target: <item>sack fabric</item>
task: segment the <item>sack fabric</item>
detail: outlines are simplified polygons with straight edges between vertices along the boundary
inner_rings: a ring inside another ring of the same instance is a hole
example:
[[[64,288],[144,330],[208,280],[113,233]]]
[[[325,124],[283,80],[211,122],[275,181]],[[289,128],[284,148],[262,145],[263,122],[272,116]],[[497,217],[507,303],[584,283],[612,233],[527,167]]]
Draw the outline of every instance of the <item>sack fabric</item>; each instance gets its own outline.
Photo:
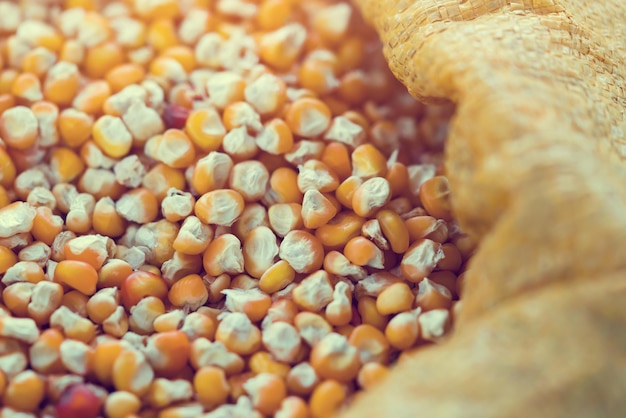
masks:
[[[452,337],[441,345],[422,350],[391,374],[388,383],[358,399],[348,417],[517,417],[620,417],[626,410],[626,138],[626,2],[622,0],[355,0],[366,18],[378,29],[391,70],[414,96],[426,102],[451,101],[456,105],[446,145],[446,170],[451,186],[455,213],[463,229],[481,243],[467,273],[461,311]]]

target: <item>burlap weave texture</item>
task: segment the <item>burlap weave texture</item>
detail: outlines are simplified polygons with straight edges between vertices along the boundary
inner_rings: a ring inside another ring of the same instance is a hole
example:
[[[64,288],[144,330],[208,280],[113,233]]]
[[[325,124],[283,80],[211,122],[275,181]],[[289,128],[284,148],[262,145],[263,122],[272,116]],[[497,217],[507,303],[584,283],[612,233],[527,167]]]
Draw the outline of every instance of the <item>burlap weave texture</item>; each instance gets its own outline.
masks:
[[[450,340],[438,347],[424,350],[395,371],[386,385],[362,398],[347,417],[595,417],[621,417],[626,411],[626,256],[626,26],[626,1],[617,0],[355,0],[379,32],[391,69],[415,97],[428,102],[447,100],[457,104],[446,146],[446,170],[452,187],[455,212],[463,228],[481,242],[478,252],[471,261],[460,319]]]

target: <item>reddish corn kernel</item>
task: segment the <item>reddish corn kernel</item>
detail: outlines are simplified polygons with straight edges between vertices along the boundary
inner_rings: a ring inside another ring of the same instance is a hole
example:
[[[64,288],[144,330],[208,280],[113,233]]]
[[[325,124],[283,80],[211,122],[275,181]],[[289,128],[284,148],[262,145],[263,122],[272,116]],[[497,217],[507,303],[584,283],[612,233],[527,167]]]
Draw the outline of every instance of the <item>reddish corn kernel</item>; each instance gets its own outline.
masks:
[[[169,104],[165,109],[162,117],[164,122],[167,129],[179,129],[181,130],[185,128],[185,125],[190,113],[190,110],[182,106],[174,104]]]
[[[71,418],[75,417],[88,418],[95,418],[99,416],[102,405],[102,399],[98,396],[84,384],[72,385],[65,389],[56,405],[56,416],[59,418]]]

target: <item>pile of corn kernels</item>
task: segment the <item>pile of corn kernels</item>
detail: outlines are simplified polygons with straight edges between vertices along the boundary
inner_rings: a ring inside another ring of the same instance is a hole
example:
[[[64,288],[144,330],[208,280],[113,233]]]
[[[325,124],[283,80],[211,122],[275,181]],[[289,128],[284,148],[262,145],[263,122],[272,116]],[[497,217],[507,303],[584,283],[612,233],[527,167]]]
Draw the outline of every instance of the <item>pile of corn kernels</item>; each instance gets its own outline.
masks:
[[[456,226],[450,209],[448,185],[440,162],[448,109],[421,106],[397,83],[387,69],[376,37],[350,3],[325,0],[25,0],[0,2],[0,417],[242,417],[319,418],[333,416],[355,395],[376,385],[402,357],[441,340],[453,324],[465,267],[474,245]]]

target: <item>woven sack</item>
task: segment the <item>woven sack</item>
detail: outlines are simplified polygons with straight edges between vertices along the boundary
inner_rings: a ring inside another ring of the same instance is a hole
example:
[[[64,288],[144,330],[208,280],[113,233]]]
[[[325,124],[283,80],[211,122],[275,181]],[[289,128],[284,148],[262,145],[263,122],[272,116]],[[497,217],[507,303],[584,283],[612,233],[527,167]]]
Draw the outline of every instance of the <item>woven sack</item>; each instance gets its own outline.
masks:
[[[446,169],[452,189],[454,210],[462,228],[480,243],[467,274],[461,312],[452,337],[440,345],[422,350],[392,373],[386,384],[359,398],[346,417],[626,417],[626,1],[613,0],[356,0],[365,16],[379,32],[390,68],[415,97],[427,102],[452,101],[456,106],[446,145]]]

